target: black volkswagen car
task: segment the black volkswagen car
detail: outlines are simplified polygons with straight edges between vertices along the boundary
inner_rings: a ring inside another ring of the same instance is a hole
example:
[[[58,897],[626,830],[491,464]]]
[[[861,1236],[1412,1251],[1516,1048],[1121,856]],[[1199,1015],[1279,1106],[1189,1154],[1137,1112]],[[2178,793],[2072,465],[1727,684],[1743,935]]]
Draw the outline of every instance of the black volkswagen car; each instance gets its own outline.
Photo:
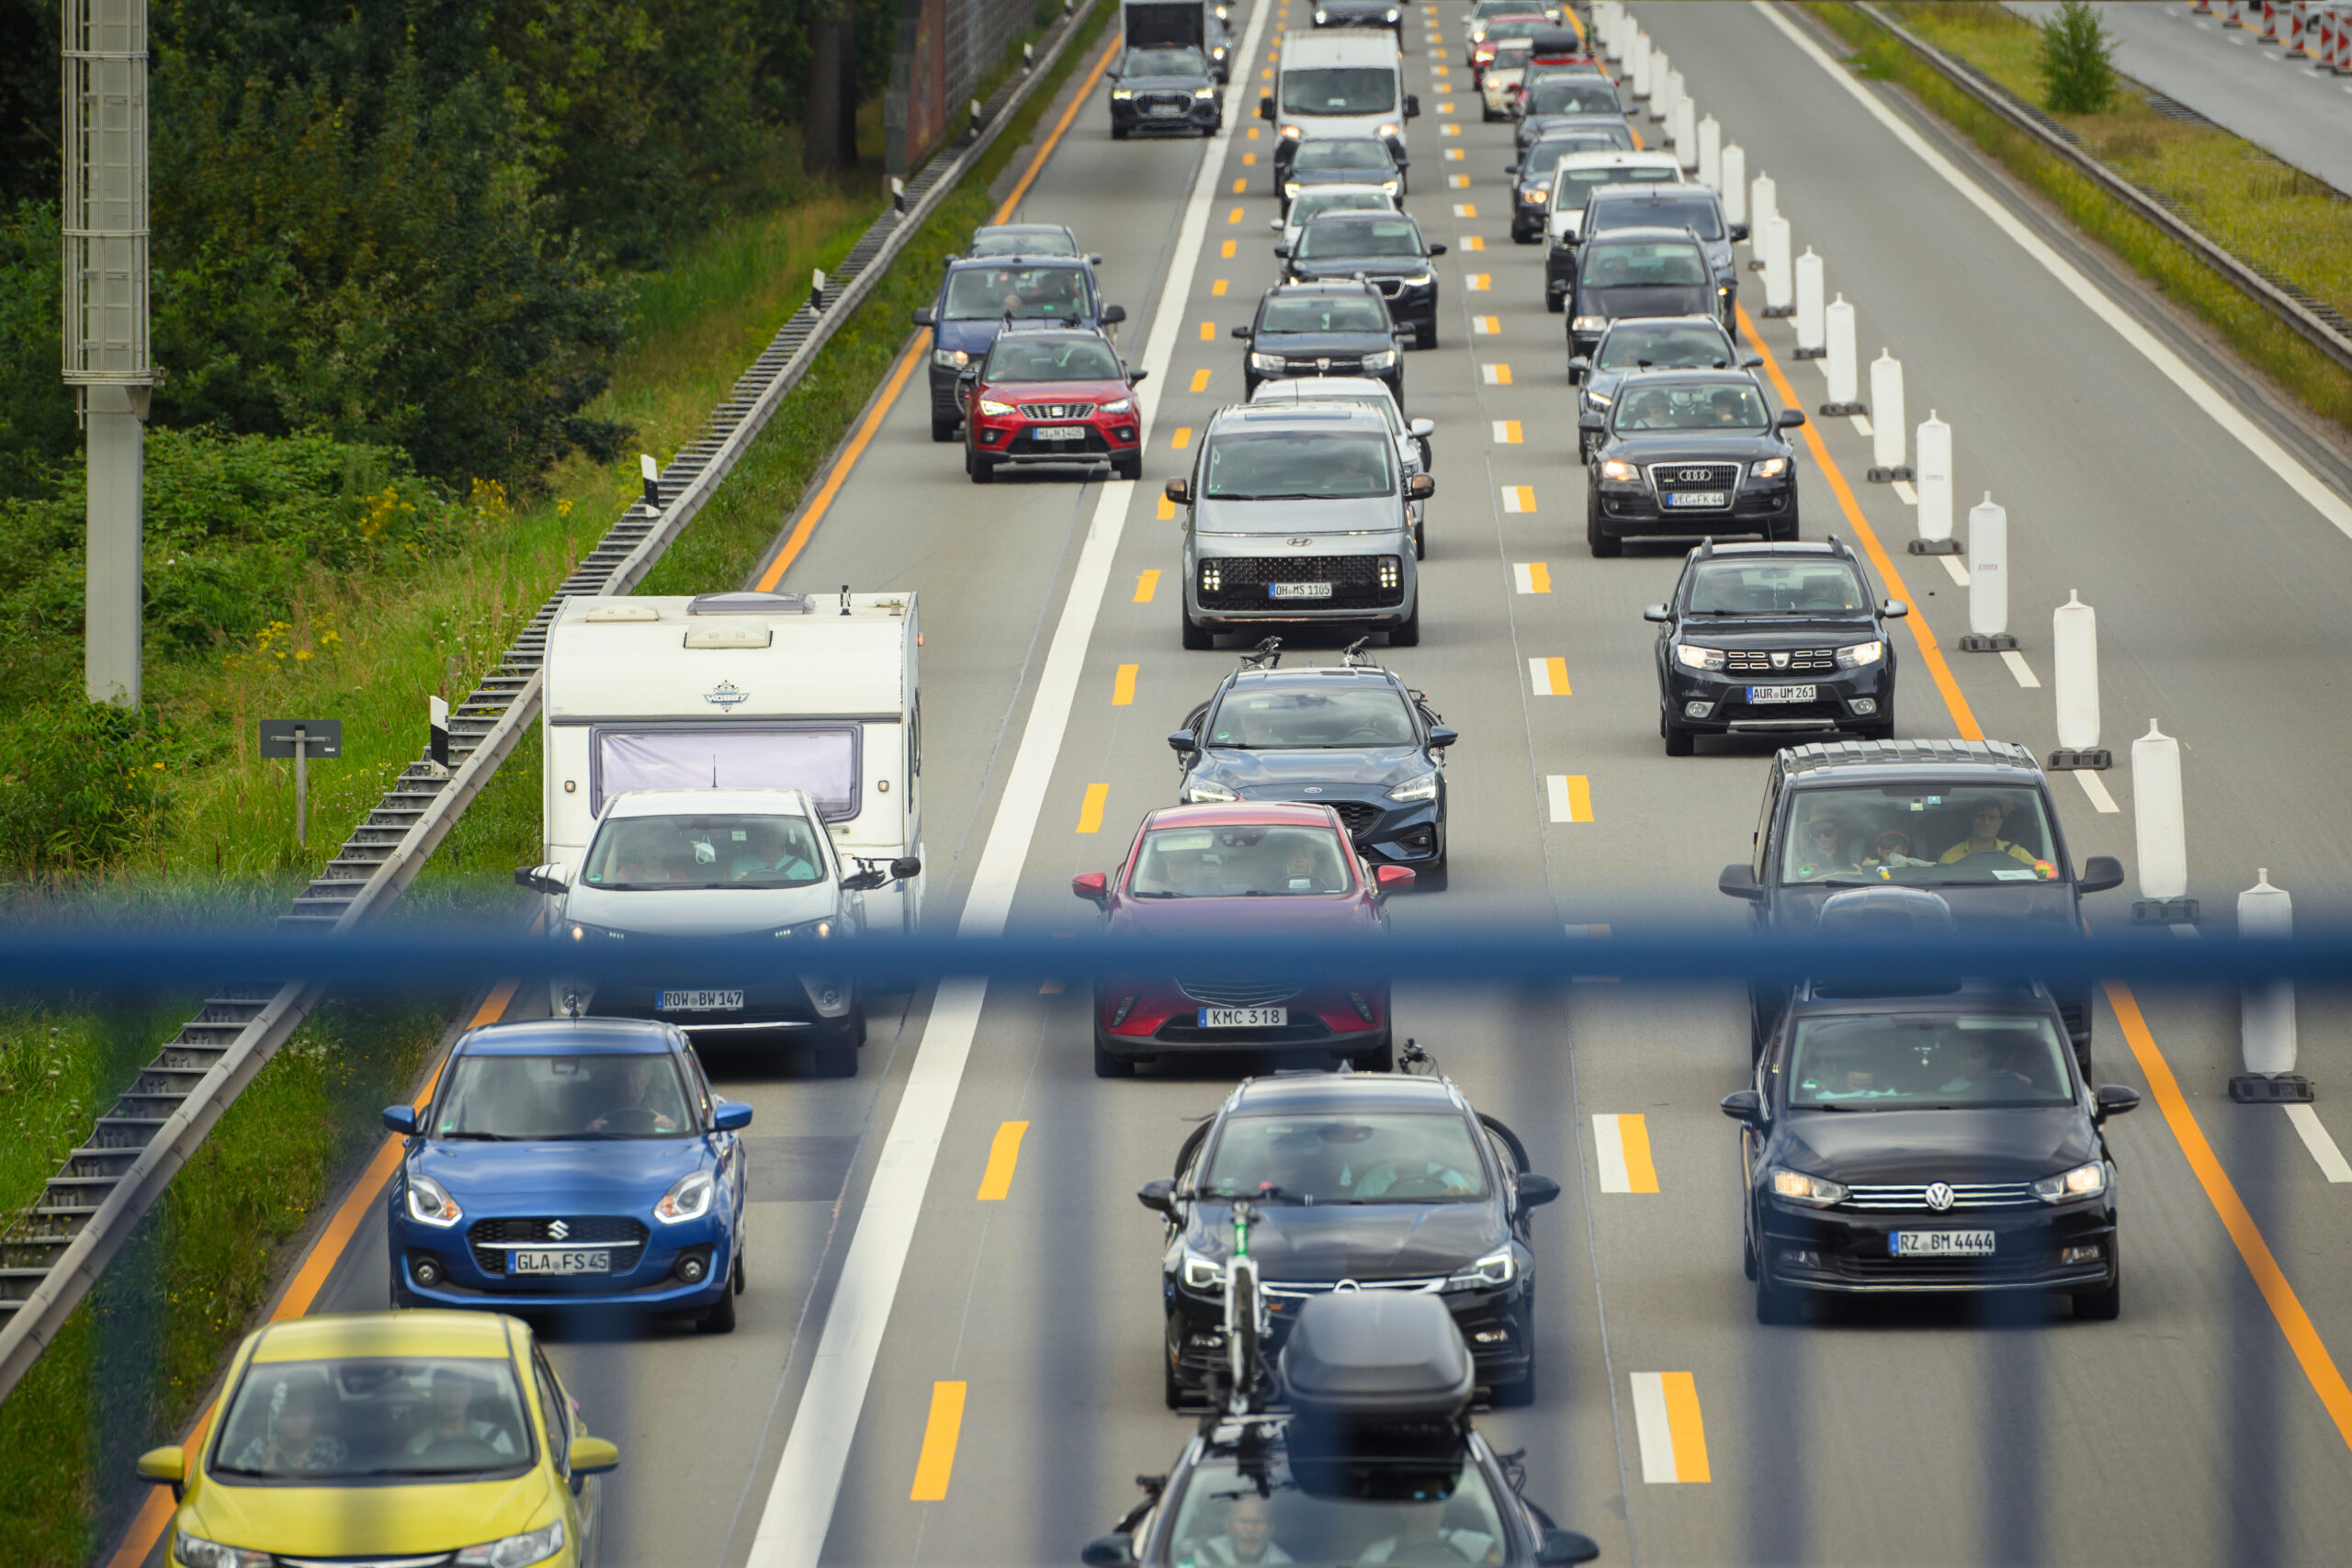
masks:
[[[1680,536],[1752,534],[1771,541],[1794,541],[1800,525],[1794,448],[1781,432],[1806,422],[1801,409],[1773,413],[1762,386],[1747,372],[1704,371],[1639,372],[1622,382],[1611,411],[1579,415],[1579,430],[1599,439],[1588,465],[1588,542],[1594,558],[1619,557],[1627,536]]]
[[[1442,754],[1459,738],[1418,694],[1386,668],[1351,662],[1337,668],[1271,668],[1255,659],[1235,672],[1168,738],[1182,770],[1178,798],[1183,804],[1281,800],[1329,805],[1338,811],[1358,852],[1373,863],[1404,864],[1417,871],[1416,889],[1435,890],[1445,886],[1447,839]]]
[[[1310,376],[1363,376],[1385,381],[1401,409],[1404,393],[1399,333],[1376,286],[1367,281],[1348,280],[1281,286],[1264,292],[1253,321],[1232,328],[1234,336],[1250,344],[1245,358],[1245,396],[1253,397],[1262,381]]]
[[[1615,117],[1619,127],[1623,127],[1625,111],[1614,82],[1601,73],[1579,71],[1574,73],[1542,73],[1521,89],[1515,143],[1521,152],[1535,140],[1544,124],[1565,118]]]
[[[1723,1111],[1738,1122],[1746,1180],[1745,1263],[1761,1323],[1795,1322],[1806,1293],[2030,1292],[2071,1297],[2076,1317],[2112,1320],[2121,1304],[2113,1156],[2103,1143],[2102,1122],[2138,1106],[2138,1092],[2115,1084],[2092,1089],[2077,1068],[2059,1008],[2044,987],[1966,981],[1924,994],[1892,996],[1816,981],[1798,989],[1755,1070],[1754,1085],[1724,1099]]]
[[[1825,545],[1802,542],[1719,545],[1711,539],[1690,554],[1671,599],[1645,609],[1645,619],[1659,626],[1657,653],[1661,735],[1668,756],[1690,756],[1697,735],[1848,730],[1868,739],[1891,739],[1894,724],[1895,657],[1887,622],[1909,614],[1902,600],[1875,601],[1864,569],[1850,548],[1833,535]]]
[[[1605,234],[1623,230],[1681,229],[1699,241],[1713,274],[1716,289],[1713,311],[1736,336],[1736,302],[1737,274],[1731,245],[1748,237],[1747,225],[1727,222],[1720,196],[1706,186],[1688,184],[1645,183],[1633,188],[1602,187],[1589,195],[1577,235],[1580,243],[1589,243]]]
[[[1569,380],[1579,387],[1579,413],[1607,414],[1626,375],[1653,369],[1752,369],[1761,365],[1760,356],[1738,350],[1722,322],[1710,315],[1682,318],[1624,318],[1611,321],[1590,355],[1572,355],[1568,362]],[[1599,433],[1579,431],[1579,461],[1589,461]]]
[[[1213,137],[1222,126],[1222,101],[1206,55],[1196,47],[1156,47],[1129,49],[1112,75],[1116,85],[1109,92],[1112,137],[1122,141],[1136,132],[1195,132]]]
[[[1296,246],[1276,246],[1276,254],[1287,262],[1285,281],[1301,282],[1363,276],[1376,286],[1398,325],[1414,332],[1416,347],[1429,349],[1438,346],[1438,282],[1430,259],[1446,254],[1445,243],[1426,242],[1416,221],[1406,214],[1350,212],[1321,216],[1303,227]]]
[[[1137,1199],[1166,1220],[1164,1391],[1170,1408],[1191,1402],[1224,1362],[1224,1273],[1235,1242],[1234,1202],[1246,1200],[1257,1209],[1248,1241],[1270,1310],[1272,1348],[1279,1348],[1305,1303],[1341,1288],[1438,1295],[1451,1311],[1476,1363],[1477,1380],[1496,1404],[1525,1404],[1534,1391],[1532,1210],[1559,1196],[1557,1180],[1529,1173],[1523,1146],[1507,1126],[1476,1111],[1447,1079],[1402,1074],[1297,1072],[1246,1080],[1179,1149],[1173,1179],[1147,1182]]]
[[[1686,230],[1645,229],[1625,231],[1579,243],[1566,294],[1569,354],[1589,355],[1611,321],[1622,318],[1700,315],[1717,316],[1719,299],[1711,264],[1702,244]]]
[[[1333,137],[1310,139],[1299,143],[1282,176],[1279,193],[1283,216],[1287,217],[1291,204],[1303,191],[1317,185],[1371,186],[1384,190],[1392,199],[1401,199],[1406,192],[1406,165],[1385,140],[1376,137]]]

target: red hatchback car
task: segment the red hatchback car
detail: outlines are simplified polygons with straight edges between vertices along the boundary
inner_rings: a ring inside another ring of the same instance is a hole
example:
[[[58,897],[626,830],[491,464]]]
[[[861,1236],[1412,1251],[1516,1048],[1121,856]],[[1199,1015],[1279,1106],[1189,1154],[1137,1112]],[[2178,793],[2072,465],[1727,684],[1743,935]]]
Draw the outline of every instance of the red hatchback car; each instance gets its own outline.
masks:
[[[1101,908],[1112,936],[1191,938],[1247,934],[1324,939],[1385,935],[1385,897],[1415,879],[1409,867],[1366,868],[1331,807],[1292,802],[1163,807],[1146,818],[1119,872],[1074,876],[1073,892]],[[1311,984],[1276,977],[1234,978],[1144,974],[1102,976],[1094,988],[1093,1058],[1097,1077],[1130,1077],[1136,1063],[1190,1052],[1266,1049],[1344,1058],[1367,1070],[1393,1070],[1389,990],[1376,954],[1369,954],[1364,976]]]
[[[989,483],[1002,463],[1109,463],[1115,477],[1130,480],[1141,478],[1140,424],[1132,389],[1148,372],[1126,368],[1108,339],[1097,331],[1062,327],[1028,329],[1009,325],[996,338],[984,360],[967,368],[961,378],[966,413],[967,471],[975,483]]]

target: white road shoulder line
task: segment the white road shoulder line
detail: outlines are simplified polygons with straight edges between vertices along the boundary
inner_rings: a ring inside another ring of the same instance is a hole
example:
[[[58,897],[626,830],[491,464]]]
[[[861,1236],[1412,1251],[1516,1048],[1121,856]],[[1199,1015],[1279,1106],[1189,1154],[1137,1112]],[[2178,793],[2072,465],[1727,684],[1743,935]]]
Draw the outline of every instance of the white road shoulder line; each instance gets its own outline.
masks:
[[[2337,1184],[2352,1183],[2352,1163],[2348,1163],[2332,1136],[2320,1120],[2315,1109],[2312,1105],[2295,1104],[2284,1108],[2289,1120],[2328,1180]]]
[[[749,1568],[814,1568],[820,1560],[931,1173],[952,1111],[985,999],[985,981],[951,979],[941,986],[862,1210],[747,1560]],[[993,935],[1005,924],[1058,755],[1136,484],[1105,482],[1041,675],[1033,705],[959,923],[962,934]],[[1193,186],[1142,362],[1153,372],[1138,405],[1147,446],[1198,260],[1232,133],[1228,129],[1210,138]],[[1254,59],[1272,6],[1257,6],[1242,46],[1244,59]]]
[[[2117,814],[2120,810],[2120,807],[2109,793],[2098,773],[2093,770],[2076,769],[2071,771],[2080,783],[2082,788],[2095,808],[2102,814]]]
[[[1969,571],[1960,557],[1952,555],[1945,555],[1936,558],[1940,560],[1946,571],[1955,585],[1963,589],[1968,588],[1971,582]]]
[[[2041,683],[2020,651],[2011,649],[2001,651],[2000,656],[2020,687],[2027,689],[2039,689]]]
[[[1916,491],[1909,482],[1897,479],[1891,482],[1891,487],[1897,497],[1906,506],[1917,507],[1918,498]]]
[[[1871,439],[1875,434],[1868,416],[1861,414],[1853,414],[1849,417],[1851,424],[1857,434],[1865,439]]]

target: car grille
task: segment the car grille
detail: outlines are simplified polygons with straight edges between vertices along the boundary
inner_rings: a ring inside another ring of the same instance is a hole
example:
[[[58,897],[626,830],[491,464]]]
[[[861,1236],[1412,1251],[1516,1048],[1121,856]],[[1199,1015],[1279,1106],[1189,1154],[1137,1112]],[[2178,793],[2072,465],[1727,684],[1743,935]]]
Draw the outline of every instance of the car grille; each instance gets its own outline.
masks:
[[[1727,702],[1718,715],[1736,728],[1766,729],[1835,725],[1845,717],[1840,705],[1833,700],[1804,704],[1776,703],[1750,705]]]
[[[1285,369],[1291,372],[1352,376],[1362,372],[1362,355],[1287,355],[1284,360]]]
[[[1022,416],[1031,420],[1046,421],[1070,421],[1087,418],[1092,413],[1094,405],[1090,402],[1040,402],[1017,404]]]
[[[1404,286],[1404,278],[1394,276],[1371,278],[1384,297],[1394,298],[1400,293]]]
[[[501,1217],[477,1221],[468,1231],[468,1244],[478,1266],[487,1274],[503,1275],[506,1272],[506,1250],[514,1245],[614,1247],[614,1273],[621,1273],[636,1266],[636,1250],[644,1246],[650,1231],[642,1222],[625,1216],[560,1216],[557,1217]],[[568,1234],[558,1236],[552,1228],[560,1223]]]
[[[1069,457],[1102,455],[1110,451],[1109,444],[1100,430],[1090,425],[1083,427],[1084,434],[1078,440],[1042,441],[1035,439],[1027,430],[1016,434],[1002,449],[1004,455],[1046,457],[1057,455]]]
[[[1927,1201],[1927,1186],[1921,1185],[1851,1185],[1840,1207],[1868,1211],[1909,1211],[1935,1213]],[[2025,1183],[1953,1184],[1951,1211],[2039,1207],[2040,1201]]]
[[[1139,93],[1135,101],[1138,114],[1161,118],[1171,118],[1170,111],[1176,116],[1189,115],[1193,100],[1189,93]]]
[[[1679,491],[1724,491],[1728,499],[1737,492],[1741,466],[1734,463],[1669,463],[1651,464],[1649,471],[1652,486],[1662,496]]]
[[[1783,672],[1828,671],[1835,668],[1834,649],[1826,648],[1772,650],[1726,649],[1725,671],[1733,672],[1775,674]],[[1786,660],[1777,664],[1775,659]]]
[[[1296,995],[1301,987],[1295,982],[1283,980],[1254,982],[1193,979],[1179,977],[1175,983],[1186,996],[1204,1005],[1217,1007],[1261,1007],[1282,1002]]]
[[[1348,800],[1327,802],[1337,811],[1351,836],[1360,836],[1373,828],[1385,815],[1384,807],[1370,802]]]
[[[1274,558],[1223,557],[1201,562],[1199,597],[1203,607],[1262,609],[1275,611],[1392,607],[1403,604],[1400,558],[1367,556],[1329,557],[1303,556]],[[1329,599],[1273,600],[1266,591],[1269,584],[1276,582],[1330,582],[1333,592]],[[1394,586],[1383,586],[1381,562],[1387,561]]]
[[[1447,1278],[1442,1276],[1414,1279],[1349,1280],[1352,1290],[1365,1292],[1394,1292],[1435,1293],[1442,1291]],[[1261,1288],[1268,1297],[1295,1299],[1333,1293],[1337,1282],[1289,1281],[1262,1281]]]

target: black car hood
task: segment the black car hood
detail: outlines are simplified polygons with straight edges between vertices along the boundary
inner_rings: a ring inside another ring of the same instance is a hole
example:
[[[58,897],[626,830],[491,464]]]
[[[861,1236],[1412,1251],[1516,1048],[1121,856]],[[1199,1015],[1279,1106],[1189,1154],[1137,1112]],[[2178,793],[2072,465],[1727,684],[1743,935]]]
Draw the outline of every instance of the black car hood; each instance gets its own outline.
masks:
[[[1193,91],[1201,87],[1214,85],[1211,76],[1204,73],[1195,74],[1140,76],[1129,76],[1120,79],[1118,86],[1138,92]]]
[[[1362,257],[1302,260],[1295,258],[1289,264],[1293,276],[1301,281],[1318,281],[1326,278],[1349,277],[1360,273],[1369,277],[1403,276],[1417,276],[1430,271],[1430,261],[1424,256],[1401,257]]]
[[[2099,1156],[2099,1141],[2086,1113],[2072,1100],[2062,1105],[1984,1107],[1952,1111],[1788,1111],[1772,1143],[1772,1160],[1846,1184],[1898,1184],[2014,1182],[2033,1180],[2063,1172]]]
[[[1509,1243],[1499,1202],[1490,1200],[1438,1203],[1263,1204],[1250,1231],[1250,1249],[1269,1281],[1324,1282],[1424,1278],[1445,1275]],[[1221,1259],[1229,1254],[1233,1228],[1229,1204],[1194,1203],[1185,1246],[1203,1256]]]
[[[1698,315],[1713,314],[1715,298],[1713,286],[1702,284],[1683,286],[1649,285],[1587,286],[1577,291],[1574,307],[1575,315],[1616,318]]]
[[[1611,456],[1640,464],[1718,461],[1753,462],[1789,455],[1790,448],[1771,432],[1736,431],[1719,434],[1703,429],[1613,434]]]
[[[1954,885],[1905,882],[1904,886],[1924,886],[1942,897],[1951,909],[1956,927],[1962,934],[2014,938],[2021,926],[2060,941],[2082,936],[2073,883],[2035,881],[1973,883]],[[1879,886],[1875,881],[1863,883],[1859,873],[1845,886],[1819,883],[1785,886],[1776,890],[1771,924],[1780,931],[1811,933],[1816,929],[1821,903],[1849,886]]]
[[[1305,749],[1291,750],[1258,750],[1216,747],[1208,749],[1188,775],[1194,780],[1212,779],[1255,800],[1304,800],[1311,803],[1324,796],[1305,794],[1307,785],[1323,785],[1333,798],[1353,798],[1366,792],[1376,792],[1429,771],[1417,747],[1402,746],[1373,749]]]
[[[1396,341],[1389,333],[1374,332],[1308,333],[1260,332],[1250,344],[1252,351],[1306,356],[1323,355],[1360,355],[1396,348]]]
[[[1306,186],[1320,185],[1383,186],[1396,177],[1394,169],[1382,169],[1377,167],[1351,168],[1329,167],[1302,169],[1294,163],[1286,173],[1286,181]]]
[[[1687,615],[1678,623],[1677,638],[1694,638],[1705,644],[1721,643],[1743,648],[1810,647],[1818,644],[1871,640],[1876,625],[1867,613],[1845,614],[1825,613],[1807,615],[1772,616],[1757,615],[1716,617],[1702,614]]]

